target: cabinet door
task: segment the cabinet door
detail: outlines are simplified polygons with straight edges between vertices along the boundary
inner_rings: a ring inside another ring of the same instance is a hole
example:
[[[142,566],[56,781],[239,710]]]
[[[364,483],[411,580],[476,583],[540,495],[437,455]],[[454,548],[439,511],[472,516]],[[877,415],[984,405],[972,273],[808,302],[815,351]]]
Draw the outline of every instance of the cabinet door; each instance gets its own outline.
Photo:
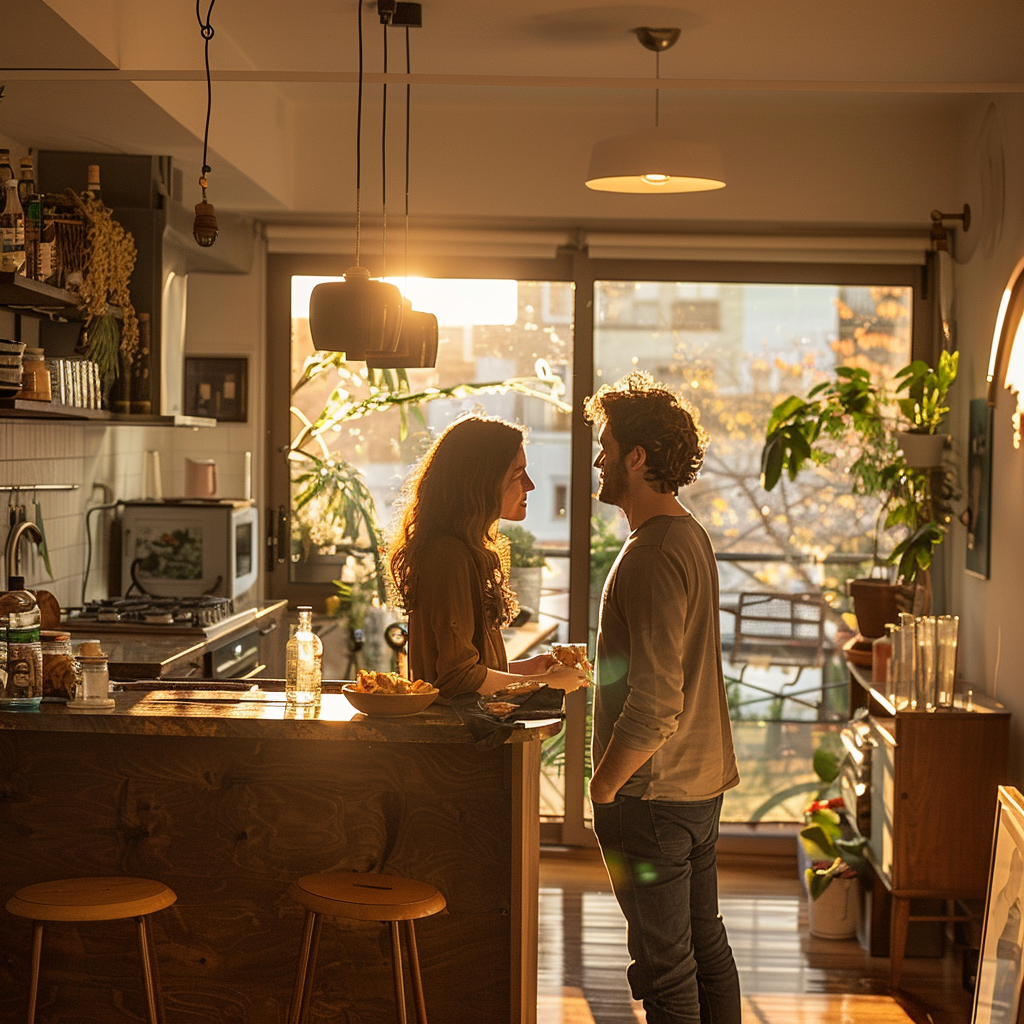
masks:
[[[875,744],[872,750],[871,773],[871,830],[869,846],[876,869],[888,884],[892,886],[895,826],[894,815],[897,811],[896,802],[896,771],[897,749],[894,734],[878,720],[873,718],[871,737]]]
[[[289,632],[285,628],[287,609],[284,604],[279,608],[258,619],[259,638],[259,662],[266,666],[261,678],[270,679],[283,679],[285,674],[285,650]]]

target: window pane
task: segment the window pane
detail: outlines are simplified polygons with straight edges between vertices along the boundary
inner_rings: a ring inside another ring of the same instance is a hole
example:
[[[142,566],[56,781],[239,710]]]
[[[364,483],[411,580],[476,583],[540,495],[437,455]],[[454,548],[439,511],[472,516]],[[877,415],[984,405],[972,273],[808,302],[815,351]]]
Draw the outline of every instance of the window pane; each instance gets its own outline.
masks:
[[[846,668],[836,651],[845,578],[860,574],[872,553],[877,500],[853,498],[845,484],[845,468],[857,453],[846,450],[832,465],[808,472],[769,496],[758,484],[764,429],[773,405],[790,393],[803,395],[837,365],[861,366],[885,380],[910,359],[912,289],[899,287],[711,283],[600,281],[595,284],[595,388],[638,368],[687,393],[711,439],[701,478],[679,496],[709,532],[720,563],[723,647],[742,784],[726,796],[726,820],[795,819],[807,797],[803,794],[771,804],[776,795],[794,784],[815,780],[809,761],[815,745],[835,742],[830,722],[846,715]],[[802,670],[795,683],[796,668],[750,666],[742,672],[729,662],[738,596],[751,591],[823,592],[832,607],[826,614],[826,665]],[[596,629],[600,587],[627,529],[617,510],[593,503],[591,629]]]

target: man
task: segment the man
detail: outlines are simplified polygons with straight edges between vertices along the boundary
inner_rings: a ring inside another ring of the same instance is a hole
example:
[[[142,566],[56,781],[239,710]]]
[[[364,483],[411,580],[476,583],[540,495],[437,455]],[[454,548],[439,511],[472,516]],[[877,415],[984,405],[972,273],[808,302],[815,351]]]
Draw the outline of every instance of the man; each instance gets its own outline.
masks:
[[[632,961],[627,972],[633,996],[642,1001],[650,1024],[741,1024],[739,977],[718,908],[715,848],[723,792],[739,783],[721,663],[717,566],[708,535],[676,496],[678,489],[696,480],[708,439],[688,405],[646,373],[634,372],[586,400],[585,417],[599,429],[599,500],[620,507],[632,530],[607,578],[602,601],[597,646],[591,794],[595,829],[616,896],[628,924],[628,946]]]

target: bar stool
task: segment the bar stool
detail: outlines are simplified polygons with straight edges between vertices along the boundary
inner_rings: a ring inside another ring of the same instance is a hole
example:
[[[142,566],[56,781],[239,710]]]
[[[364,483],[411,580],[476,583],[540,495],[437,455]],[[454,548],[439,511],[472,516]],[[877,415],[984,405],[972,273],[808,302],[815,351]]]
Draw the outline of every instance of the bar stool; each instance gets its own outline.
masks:
[[[399,921],[404,921],[414,1003],[418,1024],[427,1024],[413,920],[441,912],[447,906],[444,896],[434,887],[426,883],[395,876],[374,873],[342,872],[306,875],[290,887],[290,895],[307,908],[298,968],[289,1016],[289,1024],[303,1024],[308,1011],[323,916],[390,923],[394,984],[400,1024],[407,1024],[404,980],[400,939]]]
[[[8,912],[32,920],[34,925],[27,1024],[34,1024],[44,922],[82,922],[116,920],[131,918],[136,920],[150,1024],[164,1024],[164,1013],[157,960],[151,934],[147,926],[147,916],[176,902],[176,894],[164,884],[153,880],[129,877],[92,877],[51,881],[28,886],[18,890],[6,904]]]

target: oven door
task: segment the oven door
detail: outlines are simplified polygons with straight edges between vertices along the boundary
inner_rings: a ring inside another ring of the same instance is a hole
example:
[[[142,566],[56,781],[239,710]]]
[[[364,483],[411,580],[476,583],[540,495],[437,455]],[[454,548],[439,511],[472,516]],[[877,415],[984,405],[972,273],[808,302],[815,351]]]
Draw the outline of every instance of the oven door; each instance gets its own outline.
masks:
[[[257,677],[265,671],[266,666],[259,661],[259,644],[260,634],[257,630],[232,639],[204,653],[204,674],[209,679],[248,679]]]

